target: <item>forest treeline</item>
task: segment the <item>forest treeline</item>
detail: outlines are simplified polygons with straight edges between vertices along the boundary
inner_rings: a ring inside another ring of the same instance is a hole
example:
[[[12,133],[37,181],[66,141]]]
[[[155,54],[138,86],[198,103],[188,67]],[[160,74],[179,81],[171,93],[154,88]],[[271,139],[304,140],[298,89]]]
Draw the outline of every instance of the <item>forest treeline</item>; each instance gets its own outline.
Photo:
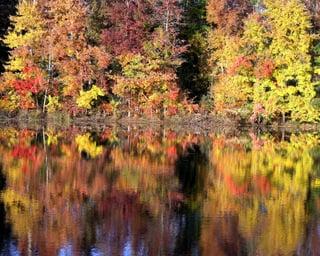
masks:
[[[87,114],[103,113],[107,115],[150,116],[163,118],[168,116],[210,112],[243,119],[256,123],[276,121],[318,122],[320,117],[320,3],[316,0],[112,0],[20,0],[16,7],[16,15],[10,17],[10,27],[3,39],[3,44],[10,49],[10,55],[0,79],[0,108],[5,111],[14,112],[33,109],[46,113],[63,111],[72,116]]]

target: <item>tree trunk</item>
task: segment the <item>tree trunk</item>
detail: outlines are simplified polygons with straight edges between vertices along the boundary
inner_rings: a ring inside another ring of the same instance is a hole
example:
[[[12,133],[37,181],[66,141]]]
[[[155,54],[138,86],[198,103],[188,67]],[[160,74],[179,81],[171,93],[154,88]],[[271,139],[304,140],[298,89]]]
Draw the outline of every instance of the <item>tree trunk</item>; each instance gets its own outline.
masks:
[[[46,103],[47,97],[47,90],[46,88],[43,102],[43,107],[42,111],[44,114],[45,110]]]
[[[128,102],[128,118],[132,117],[131,116],[131,101],[129,97]]]
[[[285,112],[282,112],[282,121],[283,125],[284,125],[286,121]]]

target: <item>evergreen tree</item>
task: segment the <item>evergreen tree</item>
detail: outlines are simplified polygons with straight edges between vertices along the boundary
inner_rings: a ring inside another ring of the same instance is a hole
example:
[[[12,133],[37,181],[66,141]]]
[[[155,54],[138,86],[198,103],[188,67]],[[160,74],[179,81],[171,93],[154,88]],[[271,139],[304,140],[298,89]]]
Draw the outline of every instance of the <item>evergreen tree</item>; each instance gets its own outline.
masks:
[[[186,90],[189,95],[189,97],[197,101],[201,100],[202,97],[208,93],[209,85],[209,78],[208,74],[209,72],[207,62],[208,49],[207,40],[207,35],[209,28],[206,19],[206,1],[202,0],[185,0],[183,3],[183,9],[184,9],[179,37],[189,44],[187,51],[184,53],[182,57],[184,61],[178,70],[178,74],[182,89]]]
[[[16,7],[17,1],[15,0],[5,0],[0,3],[1,16],[0,14],[0,38],[3,38],[7,32],[9,28],[10,24],[10,15],[14,15],[14,14],[16,10],[15,5]],[[8,59],[8,53],[9,49],[5,44],[0,42],[0,73],[4,71],[4,65],[5,63]]]

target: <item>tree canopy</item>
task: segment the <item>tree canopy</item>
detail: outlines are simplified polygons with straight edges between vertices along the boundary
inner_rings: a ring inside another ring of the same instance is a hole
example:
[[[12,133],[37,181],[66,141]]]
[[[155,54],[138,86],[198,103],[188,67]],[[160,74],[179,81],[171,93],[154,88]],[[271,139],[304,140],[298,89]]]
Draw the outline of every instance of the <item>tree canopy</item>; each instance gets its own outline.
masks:
[[[108,115],[126,114],[130,116],[166,116],[199,112],[208,112],[239,117],[254,123],[291,120],[301,122],[319,122],[320,96],[320,44],[319,33],[320,25],[318,1],[282,0],[237,1],[233,0],[184,1],[174,0],[119,0],[113,1],[91,0],[64,0],[42,1],[21,0],[17,5],[17,13],[10,18],[11,25],[2,41],[10,49],[10,58],[0,79],[0,108],[7,111],[38,110],[45,112],[65,111],[71,115],[102,112]]]

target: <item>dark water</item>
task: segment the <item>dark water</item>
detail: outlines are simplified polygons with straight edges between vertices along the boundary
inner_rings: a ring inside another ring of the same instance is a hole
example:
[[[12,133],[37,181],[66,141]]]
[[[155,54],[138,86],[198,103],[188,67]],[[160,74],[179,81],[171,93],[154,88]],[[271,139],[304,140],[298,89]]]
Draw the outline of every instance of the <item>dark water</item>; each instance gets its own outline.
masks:
[[[125,131],[113,128],[98,132],[89,132],[72,129],[61,131],[50,129],[36,131],[24,129],[5,128],[0,130],[0,188],[1,192],[0,215],[0,255],[216,255],[320,255],[320,135],[308,133],[290,134],[258,134],[247,132],[240,132],[236,134],[210,134],[206,135],[180,134],[167,130],[155,131]]]

